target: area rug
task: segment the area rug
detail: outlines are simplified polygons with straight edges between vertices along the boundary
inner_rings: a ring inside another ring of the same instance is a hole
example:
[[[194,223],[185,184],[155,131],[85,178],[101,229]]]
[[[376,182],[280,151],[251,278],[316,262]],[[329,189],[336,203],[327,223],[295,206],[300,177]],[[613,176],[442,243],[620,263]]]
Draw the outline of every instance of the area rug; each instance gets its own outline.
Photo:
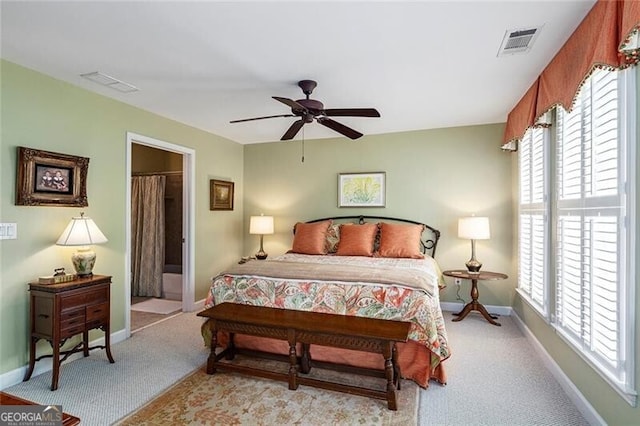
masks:
[[[182,310],[182,302],[174,300],[160,299],[153,298],[142,302],[131,305],[131,310],[137,311],[154,313],[163,314],[167,314],[178,311]]]
[[[192,424],[235,425],[416,425],[419,387],[411,381],[403,380],[398,396],[398,411],[388,410],[386,401],[309,387],[301,385],[294,391],[288,389],[287,383],[220,371],[208,376],[204,366],[185,378],[140,409],[116,424],[123,426],[154,425],[188,425]],[[384,390],[385,380],[315,369],[312,377],[335,380],[338,376],[340,381]]]

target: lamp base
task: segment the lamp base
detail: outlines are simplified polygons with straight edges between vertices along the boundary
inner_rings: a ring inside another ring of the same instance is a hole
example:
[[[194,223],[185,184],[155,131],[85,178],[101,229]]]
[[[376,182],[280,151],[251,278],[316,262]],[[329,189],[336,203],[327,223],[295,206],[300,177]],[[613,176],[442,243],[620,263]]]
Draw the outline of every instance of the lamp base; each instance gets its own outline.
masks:
[[[466,266],[469,272],[475,274],[479,274],[480,270],[482,266],[482,263],[481,263],[475,259],[470,259],[469,261],[465,263]]]
[[[260,251],[255,254],[256,259],[261,260],[265,260],[268,256],[268,254],[263,251]]]
[[[95,264],[96,257],[96,253],[90,248],[79,248],[72,256],[72,262],[75,269],[76,273],[79,277],[83,277],[92,276],[92,270]]]

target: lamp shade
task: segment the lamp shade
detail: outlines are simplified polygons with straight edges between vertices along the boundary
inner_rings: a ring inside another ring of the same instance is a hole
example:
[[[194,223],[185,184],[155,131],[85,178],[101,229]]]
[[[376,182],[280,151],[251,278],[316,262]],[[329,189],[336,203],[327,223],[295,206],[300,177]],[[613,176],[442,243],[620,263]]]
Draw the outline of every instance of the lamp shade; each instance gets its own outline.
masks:
[[[67,226],[55,244],[63,246],[84,246],[104,243],[108,241],[108,240],[100,230],[92,219],[84,216],[82,212],[80,217],[74,217]]]
[[[250,216],[250,226],[249,233],[254,234],[265,235],[274,233],[274,220],[273,216],[266,216],[263,215],[259,216]]]
[[[458,236],[459,238],[475,240],[486,239],[490,239],[490,226],[488,217],[480,217],[472,216],[468,217],[460,218],[458,222]]]

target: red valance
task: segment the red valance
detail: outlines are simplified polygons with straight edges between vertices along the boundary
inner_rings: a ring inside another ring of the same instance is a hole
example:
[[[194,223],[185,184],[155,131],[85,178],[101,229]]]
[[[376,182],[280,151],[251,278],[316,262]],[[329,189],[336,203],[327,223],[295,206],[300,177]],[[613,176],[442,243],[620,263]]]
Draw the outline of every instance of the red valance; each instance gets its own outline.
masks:
[[[534,126],[537,119],[557,105],[562,105],[567,111],[571,110],[573,101],[585,79],[589,77],[595,67],[622,68],[639,63],[638,46],[629,47],[632,36],[640,30],[640,0],[599,0],[531,87],[510,113],[506,125],[503,144],[520,139],[529,127]],[[537,93],[530,93],[536,89]]]
[[[523,136],[527,129],[532,126],[536,118],[536,110],[539,82],[539,77],[527,91],[523,97],[509,114],[508,117],[505,130],[505,135],[513,135],[504,142],[508,142],[514,139],[518,139]]]

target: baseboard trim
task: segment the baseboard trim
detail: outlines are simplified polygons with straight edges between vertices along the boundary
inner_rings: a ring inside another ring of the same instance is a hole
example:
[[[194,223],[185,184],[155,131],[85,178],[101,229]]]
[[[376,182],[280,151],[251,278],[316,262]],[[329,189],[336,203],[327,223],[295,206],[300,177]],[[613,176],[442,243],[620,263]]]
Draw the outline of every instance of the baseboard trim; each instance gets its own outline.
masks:
[[[28,368],[28,366],[23,366],[0,375],[0,390],[3,390],[16,384],[22,382]],[[53,364],[51,358],[47,358],[36,362],[32,376],[34,377],[52,370]],[[111,346],[122,341],[127,337],[124,329],[111,333]],[[84,357],[81,351],[72,355],[64,362],[66,363]],[[89,346],[95,346],[104,345],[104,337],[101,337],[95,340],[89,342]]]
[[[551,372],[565,392],[589,424],[593,426],[607,424],[584,396],[563,371],[514,310],[512,316],[518,327],[532,345],[542,360],[546,368]]]
[[[194,302],[194,311],[198,310],[199,311],[204,309],[204,307],[206,299],[201,299],[199,300]]]
[[[513,311],[512,307],[508,306],[488,305],[484,305],[489,313],[498,315],[503,316],[511,316]],[[462,310],[465,305],[461,303],[457,302],[440,302],[441,309],[444,311],[458,312]]]

